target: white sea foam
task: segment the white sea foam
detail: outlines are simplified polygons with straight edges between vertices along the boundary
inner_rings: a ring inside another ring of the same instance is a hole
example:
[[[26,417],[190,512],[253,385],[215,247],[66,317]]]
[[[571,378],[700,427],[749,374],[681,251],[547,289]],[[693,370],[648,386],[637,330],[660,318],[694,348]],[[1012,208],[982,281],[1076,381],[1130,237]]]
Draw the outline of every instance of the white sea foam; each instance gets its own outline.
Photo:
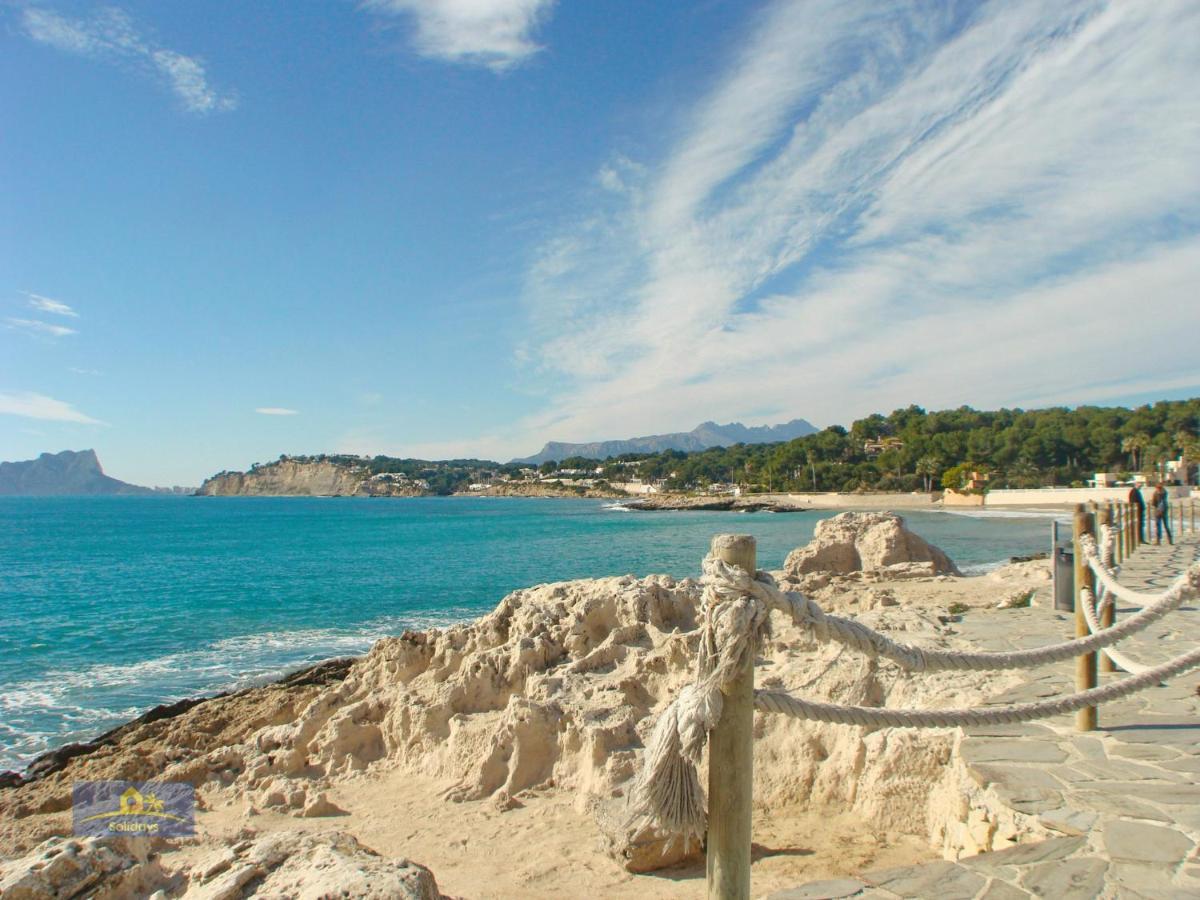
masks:
[[[1009,558],[1004,558],[996,561],[963,565],[959,567],[964,576],[978,576],[987,574],[1000,568],[1009,562]]]
[[[608,511],[621,512],[632,512],[632,510],[627,506],[620,502],[612,502],[614,503],[603,504],[601,508]]]
[[[1058,519],[1064,521],[1070,519],[1070,513],[1058,510],[1048,510],[1026,509],[1016,510],[986,509],[944,509],[940,512],[950,515],[979,519]]]
[[[193,696],[219,693],[268,683],[291,671],[334,657],[363,654],[379,639],[413,629],[445,626],[478,616],[479,610],[455,608],[434,613],[377,619],[358,627],[273,631],[228,637],[193,650],[177,652],[128,664],[96,664],[82,668],[49,671],[42,677],[8,686],[0,696],[0,770],[23,766],[40,753],[72,741],[84,740],[139,715],[152,706]]]

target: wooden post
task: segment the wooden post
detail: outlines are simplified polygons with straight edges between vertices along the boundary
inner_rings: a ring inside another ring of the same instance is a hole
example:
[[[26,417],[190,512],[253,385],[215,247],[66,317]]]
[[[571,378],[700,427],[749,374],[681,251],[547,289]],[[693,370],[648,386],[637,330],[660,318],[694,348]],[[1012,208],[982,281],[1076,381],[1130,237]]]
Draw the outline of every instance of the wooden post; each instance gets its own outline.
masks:
[[[1114,536],[1114,564],[1119,566],[1121,558],[1122,546],[1122,534],[1120,524],[1120,505],[1118,501],[1110,502],[1109,507],[1112,512],[1111,525]]]
[[[1094,533],[1094,517],[1083,504],[1078,504],[1075,511],[1073,525],[1074,546],[1075,608],[1075,638],[1082,638],[1090,634],[1083,611],[1083,592],[1084,588],[1094,591],[1094,576],[1083,557],[1080,540],[1083,535]],[[1076,692],[1096,687],[1098,683],[1097,654],[1091,653],[1076,656]],[[1097,728],[1098,719],[1096,707],[1085,707],[1076,712],[1076,727],[1078,731],[1091,731]]]
[[[1115,596],[1112,603],[1100,613],[1099,624],[1103,627],[1111,627],[1115,618]],[[1113,513],[1111,505],[1100,508],[1098,531],[1100,526],[1107,525],[1111,527],[1113,523]],[[1099,671],[1108,673],[1117,671],[1111,660],[1106,654],[1100,653],[1098,657],[1098,663]]]
[[[1190,530],[1194,533],[1196,529],[1196,503],[1194,499],[1190,503]]]
[[[706,869],[708,900],[750,900],[751,832],[753,776],[753,746],[754,686],[753,655],[748,654],[744,665],[725,694],[721,718],[711,733],[709,745],[709,802]],[[723,534],[714,536],[711,547],[713,555],[750,573],[756,572],[756,541],[749,535]]]

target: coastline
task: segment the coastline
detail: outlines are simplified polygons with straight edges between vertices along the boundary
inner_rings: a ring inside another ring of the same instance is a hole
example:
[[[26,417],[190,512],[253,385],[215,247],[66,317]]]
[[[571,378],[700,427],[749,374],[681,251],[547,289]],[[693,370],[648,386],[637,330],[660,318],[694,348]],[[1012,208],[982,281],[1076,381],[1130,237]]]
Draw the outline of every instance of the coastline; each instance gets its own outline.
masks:
[[[382,638],[364,656],[325,661],[261,686],[159,706],[95,739],[39,756],[20,781],[0,782],[0,840],[19,851],[69,827],[70,783],[108,777],[189,781],[197,790],[197,839],[163,846],[163,862],[184,869],[247,839],[329,835],[331,826],[386,855],[408,857],[432,868],[442,889],[456,895],[554,897],[571,887],[616,897],[687,897],[703,874],[690,855],[677,858],[665,877],[646,877],[638,866],[658,867],[659,849],[627,845],[603,824],[631,774],[658,707],[692,671],[700,586],[661,575],[561,582],[518,590],[469,623]],[[773,814],[757,833],[773,847],[803,841],[805,856],[767,856],[755,863],[757,884],[778,887],[867,865],[901,865],[935,858],[922,822],[869,785],[885,784],[897,766],[931,786],[949,774],[942,764],[914,763],[929,756],[929,744],[868,742],[865,762],[846,768],[861,752],[856,731],[808,725],[829,755],[800,761],[818,785],[806,801],[773,762],[762,762],[762,798]],[[948,609],[988,609],[1039,572],[1038,563],[979,578],[841,579],[810,592],[829,607],[938,640]],[[814,664],[825,673],[813,688],[817,695],[838,702],[857,692],[861,673],[834,654],[795,657],[793,625],[780,622],[777,640],[763,653],[774,671],[802,679]],[[977,684],[938,678],[931,687],[940,698],[965,703],[998,685],[980,677]],[[796,725],[771,719],[763,743],[775,759],[796,740]],[[454,841],[468,840],[495,862],[464,863]],[[873,675],[885,697],[894,687],[886,672]],[[646,682],[631,694],[631,680]]]

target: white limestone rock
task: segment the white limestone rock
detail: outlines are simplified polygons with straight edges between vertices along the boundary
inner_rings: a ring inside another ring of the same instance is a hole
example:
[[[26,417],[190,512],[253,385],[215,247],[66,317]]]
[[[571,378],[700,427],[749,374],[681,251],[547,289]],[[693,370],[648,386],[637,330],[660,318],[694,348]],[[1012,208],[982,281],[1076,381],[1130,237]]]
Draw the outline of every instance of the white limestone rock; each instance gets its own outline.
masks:
[[[905,527],[903,518],[897,514],[882,512],[846,512],[818,523],[811,544],[791,552],[785,561],[784,570],[789,578],[799,580],[810,573],[831,573],[845,575],[856,572],[873,573],[887,578],[928,577],[944,574],[962,575],[945,553]]]

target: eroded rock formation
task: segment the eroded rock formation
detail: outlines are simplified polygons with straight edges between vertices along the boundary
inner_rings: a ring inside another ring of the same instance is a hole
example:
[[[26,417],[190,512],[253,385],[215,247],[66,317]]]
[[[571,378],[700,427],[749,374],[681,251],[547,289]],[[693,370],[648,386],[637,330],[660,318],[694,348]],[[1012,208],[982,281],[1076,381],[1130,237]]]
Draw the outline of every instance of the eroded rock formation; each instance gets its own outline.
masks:
[[[960,575],[959,570],[945,553],[905,527],[903,518],[893,513],[881,512],[846,512],[817,523],[812,542],[805,547],[792,551],[786,559],[784,570],[789,577],[796,578],[812,573],[848,574],[854,572],[874,572],[889,577],[911,577],[943,574]]]

